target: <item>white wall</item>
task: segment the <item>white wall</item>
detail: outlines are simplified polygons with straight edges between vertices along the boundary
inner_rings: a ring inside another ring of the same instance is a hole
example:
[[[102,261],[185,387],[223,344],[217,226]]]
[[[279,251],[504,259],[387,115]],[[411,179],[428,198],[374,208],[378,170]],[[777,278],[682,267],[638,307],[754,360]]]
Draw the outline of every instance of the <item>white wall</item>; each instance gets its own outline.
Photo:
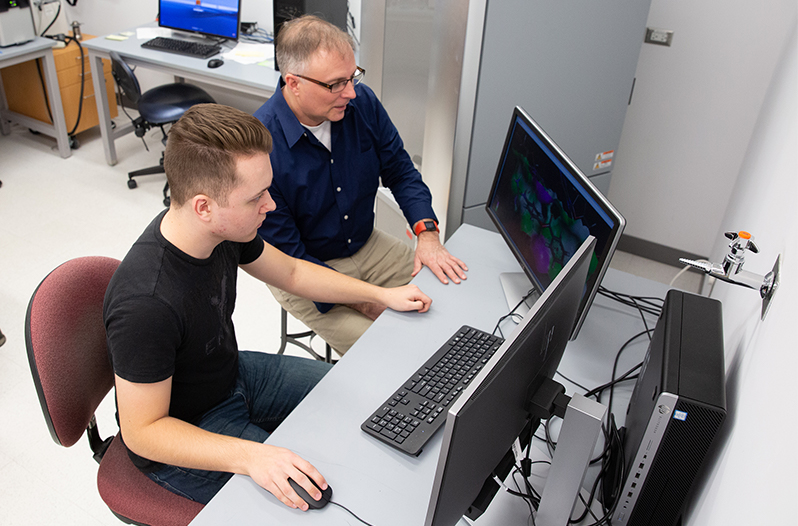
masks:
[[[641,51],[633,100],[627,114],[608,197],[628,219],[625,234],[696,254],[706,254],[713,245],[767,88],[791,28],[795,26],[798,4],[793,0],[707,0],[699,2],[652,0],[647,26],[675,30],[672,47],[643,44]]]
[[[757,292],[720,282],[715,284],[711,296],[722,301],[726,352],[728,417],[723,429],[722,442],[701,482],[703,486],[687,524],[699,526],[750,524],[755,525],[797,524],[795,501],[798,496],[798,447],[798,412],[794,409],[795,383],[798,373],[798,354],[795,343],[798,288],[798,217],[794,211],[798,188],[795,154],[798,150],[798,45],[795,26],[753,132],[751,143],[744,155],[741,171],[716,237],[720,239],[722,230],[748,230],[755,234],[761,253],[747,255],[744,269],[763,274],[771,269],[778,253],[783,257],[781,283],[765,321],[759,319],[760,300]],[[727,242],[718,241],[710,253],[714,261],[720,261],[727,251]]]

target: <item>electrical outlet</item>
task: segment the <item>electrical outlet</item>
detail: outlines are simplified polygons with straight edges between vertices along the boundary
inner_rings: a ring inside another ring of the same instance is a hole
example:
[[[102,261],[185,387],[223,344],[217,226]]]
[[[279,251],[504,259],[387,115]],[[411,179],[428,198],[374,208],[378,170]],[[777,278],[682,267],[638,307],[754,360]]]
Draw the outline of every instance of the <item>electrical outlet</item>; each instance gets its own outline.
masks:
[[[646,28],[645,42],[648,43],[667,46],[671,46],[673,35],[673,31],[671,30],[658,29],[650,28]]]

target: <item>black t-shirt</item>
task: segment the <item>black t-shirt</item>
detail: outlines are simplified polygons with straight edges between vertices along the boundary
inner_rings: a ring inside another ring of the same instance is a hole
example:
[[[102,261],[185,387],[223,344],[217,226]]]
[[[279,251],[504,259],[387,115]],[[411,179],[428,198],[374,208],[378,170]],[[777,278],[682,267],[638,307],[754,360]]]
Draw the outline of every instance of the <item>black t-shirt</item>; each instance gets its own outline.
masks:
[[[193,423],[203,414],[229,396],[237,378],[238,350],[232,319],[235,303],[238,265],[255,261],[263,252],[263,243],[258,235],[249,243],[221,242],[209,258],[200,260],[189,256],[167,241],[160,232],[160,225],[166,211],[156,217],[132,247],[113,276],[105,295],[104,314],[109,352],[114,372],[126,380],[137,383],[155,383],[173,377],[169,415]],[[160,465],[131,454],[136,466],[145,471],[157,469]]]

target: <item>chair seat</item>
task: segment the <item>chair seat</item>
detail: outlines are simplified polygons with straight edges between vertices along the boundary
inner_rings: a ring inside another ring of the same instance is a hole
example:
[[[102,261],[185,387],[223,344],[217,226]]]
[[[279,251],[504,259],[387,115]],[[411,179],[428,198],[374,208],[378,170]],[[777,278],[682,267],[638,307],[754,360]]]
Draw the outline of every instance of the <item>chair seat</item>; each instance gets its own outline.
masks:
[[[202,89],[191,84],[181,83],[174,83],[153,88],[142,94],[138,104],[138,111],[144,119],[154,125],[158,125],[177,121],[191,106],[202,103],[215,103],[214,99]]]
[[[98,472],[98,488],[102,499],[115,514],[138,523],[154,526],[187,526],[202,509],[203,505],[174,494],[155,483],[137,469],[128,456],[126,448],[117,435],[103,456]]]

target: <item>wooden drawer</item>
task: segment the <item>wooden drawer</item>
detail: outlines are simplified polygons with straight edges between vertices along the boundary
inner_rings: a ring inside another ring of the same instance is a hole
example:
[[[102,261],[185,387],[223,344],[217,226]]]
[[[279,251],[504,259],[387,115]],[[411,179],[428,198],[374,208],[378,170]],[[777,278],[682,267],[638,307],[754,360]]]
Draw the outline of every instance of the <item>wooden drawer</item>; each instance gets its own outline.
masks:
[[[68,68],[57,70],[60,89],[71,86],[75,84],[80,84],[82,78],[85,74],[87,86],[92,84],[92,75],[88,59],[86,57],[84,69],[82,71],[80,63],[79,63]],[[105,76],[109,76],[111,73],[111,64],[109,60],[103,60],[103,69]]]
[[[45,91],[37,69],[37,61],[30,61],[1,69],[3,82],[9,109],[21,114],[47,123],[51,123],[45,102]],[[73,129],[77,117],[80,95],[81,77],[80,53],[78,48],[74,43],[64,48],[53,50],[67,132]],[[83,97],[83,104],[80,125],[74,133],[79,133],[98,124],[97,112],[92,77],[87,55],[84,51],[85,69],[85,83]],[[118,113],[115,102],[114,85],[112,78],[110,61],[104,59],[103,68],[106,88],[110,105],[111,118],[115,118]],[[89,34],[84,36],[84,40],[90,38]]]

